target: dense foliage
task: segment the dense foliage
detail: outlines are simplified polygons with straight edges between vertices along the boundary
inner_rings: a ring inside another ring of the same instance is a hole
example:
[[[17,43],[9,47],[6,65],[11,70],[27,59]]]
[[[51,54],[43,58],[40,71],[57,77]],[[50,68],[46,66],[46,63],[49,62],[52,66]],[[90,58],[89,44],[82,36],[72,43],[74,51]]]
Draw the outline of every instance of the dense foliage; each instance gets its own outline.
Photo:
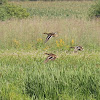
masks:
[[[13,50],[15,51],[7,51],[3,53],[0,51],[1,58],[0,61],[1,62],[0,67],[1,68],[0,73],[0,89],[1,91],[0,96],[0,100],[100,100],[100,73],[100,58],[98,53],[93,53],[91,54],[87,52],[85,55],[81,52],[78,54],[67,54],[65,53],[60,56],[61,57],[57,59],[53,62],[43,63],[44,59],[45,59],[39,51],[35,54],[36,51],[29,52],[23,51],[19,51]],[[38,57],[35,55],[39,55]]]
[[[96,2],[96,4],[92,5],[90,9],[89,16],[92,17],[100,17],[100,2]]]
[[[1,5],[0,8],[0,20],[4,20],[12,18],[25,18],[29,16],[29,14],[26,9],[25,9],[20,6],[11,4],[7,4],[5,5]]]
[[[73,61],[69,63],[72,65],[68,68],[67,62],[70,59],[70,60],[74,58],[71,58],[67,56],[67,57],[63,59],[67,59],[67,61],[60,61],[57,62],[57,64],[54,63],[49,66],[50,65],[44,66],[48,68],[43,69],[43,71],[38,69],[37,71],[34,67],[34,73],[31,73],[26,83],[26,90],[29,95],[34,97],[35,98],[41,99],[42,96],[43,100],[47,99],[54,100],[68,100],[67,97],[68,99],[67,95],[70,95],[72,97],[76,96],[77,99],[74,100],[90,100],[90,98],[91,96],[95,98],[98,100],[100,99],[100,95],[99,84],[100,78],[98,77],[99,73],[95,68],[93,68],[94,64],[91,59],[90,62],[91,63],[85,64],[86,60],[81,57],[81,58],[76,60],[77,63],[76,65],[78,64],[77,68],[74,69]],[[72,66],[73,72],[71,69]],[[78,62],[77,62],[78,60],[80,61]],[[62,66],[59,65],[63,64],[62,65]],[[42,68],[44,68],[43,65]],[[38,67],[40,67],[39,65]],[[82,70],[83,68],[83,72]]]
[[[25,8],[31,8],[27,10],[30,11],[32,16],[34,16],[33,18],[29,18],[20,20],[15,18],[15,16],[13,20],[0,21],[0,100],[100,100],[100,37],[100,23],[99,19],[93,20],[87,20],[88,13],[87,12],[91,6],[94,2],[59,2],[12,2],[15,6],[15,3]],[[41,34],[45,32],[57,32],[59,37],[51,37],[49,41],[45,44],[44,42],[47,36],[43,34]],[[57,55],[57,59],[54,61],[50,61],[47,63],[43,63],[48,56],[43,53],[53,53]],[[72,48],[69,47],[78,45],[83,46],[84,50],[76,53],[72,52],[75,50]],[[9,16],[7,12],[8,9],[4,9],[2,4],[0,15],[2,14]],[[9,18],[5,16],[5,20]],[[14,14],[9,12],[12,16]]]
[[[9,0],[0,0],[0,4],[6,4],[8,1]]]

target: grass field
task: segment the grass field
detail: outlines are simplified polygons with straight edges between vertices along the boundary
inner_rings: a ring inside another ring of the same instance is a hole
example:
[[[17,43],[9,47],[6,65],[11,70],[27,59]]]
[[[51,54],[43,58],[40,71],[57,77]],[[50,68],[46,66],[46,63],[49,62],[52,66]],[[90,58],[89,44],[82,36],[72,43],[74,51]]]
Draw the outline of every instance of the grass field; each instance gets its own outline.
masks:
[[[0,100],[100,100],[100,76],[99,78],[100,72],[100,19],[88,19],[88,13],[89,9],[94,2],[87,1],[81,2],[76,1],[76,2],[57,2],[9,2],[19,4],[26,8],[30,11],[32,17],[30,18],[20,20],[16,19],[12,19],[7,21],[0,21]],[[59,37],[51,38],[45,45],[44,42],[46,37],[43,33],[45,32],[58,32]],[[45,52],[49,53],[53,53],[57,55],[57,59],[55,61],[51,61],[47,63],[43,63],[46,58]],[[76,46],[80,45],[84,47],[84,51],[76,53],[73,53],[73,49],[68,48],[71,46]]]

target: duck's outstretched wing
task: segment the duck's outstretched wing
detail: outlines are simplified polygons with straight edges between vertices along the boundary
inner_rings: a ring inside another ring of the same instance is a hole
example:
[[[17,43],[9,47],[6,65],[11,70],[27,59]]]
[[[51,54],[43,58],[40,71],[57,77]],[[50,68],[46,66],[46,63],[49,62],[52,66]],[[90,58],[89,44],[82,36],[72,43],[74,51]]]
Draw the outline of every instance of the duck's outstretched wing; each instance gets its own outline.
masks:
[[[48,56],[45,61],[45,63],[49,61],[49,60],[53,60],[52,61],[56,59],[56,56]]]
[[[53,58],[52,56],[48,56],[44,62],[46,63]]]
[[[53,36],[49,35],[48,35],[45,41],[45,43]]]

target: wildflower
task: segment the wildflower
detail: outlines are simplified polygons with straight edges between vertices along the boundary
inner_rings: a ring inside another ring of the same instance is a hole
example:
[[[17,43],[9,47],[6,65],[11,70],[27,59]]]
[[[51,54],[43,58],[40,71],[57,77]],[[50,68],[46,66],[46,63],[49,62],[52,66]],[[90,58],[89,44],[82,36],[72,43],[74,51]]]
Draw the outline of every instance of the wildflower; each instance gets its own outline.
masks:
[[[59,40],[60,42],[61,45],[63,41],[62,39]]]
[[[47,46],[43,49],[45,50],[49,49],[49,46]]]
[[[61,47],[64,46],[64,42],[61,38],[58,42],[57,40],[56,43],[57,47]]]
[[[60,46],[57,40],[56,39],[56,44],[58,48]]]
[[[72,38],[72,46],[74,44],[74,40]]]
[[[58,44],[58,41],[56,39],[56,44]]]
[[[16,47],[18,47],[20,44],[18,40],[14,39],[13,41]]]
[[[59,41],[61,47],[64,46],[64,42],[61,38]]]

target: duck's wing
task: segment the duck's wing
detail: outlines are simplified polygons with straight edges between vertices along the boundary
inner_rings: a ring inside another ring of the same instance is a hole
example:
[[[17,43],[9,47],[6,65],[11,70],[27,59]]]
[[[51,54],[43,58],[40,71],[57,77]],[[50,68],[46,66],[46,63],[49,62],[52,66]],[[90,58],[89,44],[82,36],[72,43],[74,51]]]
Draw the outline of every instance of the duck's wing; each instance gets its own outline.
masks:
[[[53,58],[51,57],[53,56],[48,56],[44,62],[46,63]]]
[[[48,35],[46,38],[45,43],[52,37],[52,35]]]
[[[50,60],[55,60],[55,57],[51,56],[48,56],[45,61],[45,63],[49,61]]]

